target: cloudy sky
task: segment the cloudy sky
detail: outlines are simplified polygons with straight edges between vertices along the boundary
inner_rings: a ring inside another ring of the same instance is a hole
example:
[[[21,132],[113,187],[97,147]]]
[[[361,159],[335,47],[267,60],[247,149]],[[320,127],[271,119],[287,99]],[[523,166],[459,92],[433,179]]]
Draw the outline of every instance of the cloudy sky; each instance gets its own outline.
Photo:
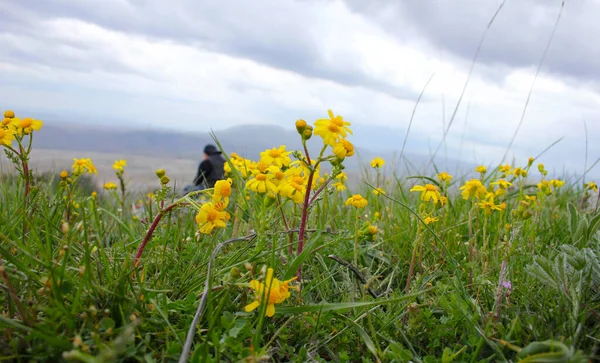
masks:
[[[0,0],[3,15],[0,25],[0,106],[39,115],[50,115],[85,122],[204,131],[251,123],[274,124],[290,127],[297,118],[312,120],[326,115],[328,107],[358,126],[399,133],[397,145],[384,145],[399,149],[419,94],[426,87],[414,117],[410,138],[426,140],[432,152],[437,149],[446,128],[448,132],[443,150],[451,156],[488,164],[500,162],[521,120],[529,92],[534,87],[521,127],[507,157],[520,161],[538,153],[561,137],[565,138],[540,159],[557,171],[581,172],[585,164],[585,120],[589,137],[589,165],[600,156],[600,67],[600,21],[600,2],[590,0],[568,1],[561,7],[562,0],[347,0],[198,1],[192,0]],[[535,84],[533,80],[560,14],[558,24]],[[469,72],[479,43],[486,34],[470,77]],[[468,84],[457,112],[452,118],[467,78]]]

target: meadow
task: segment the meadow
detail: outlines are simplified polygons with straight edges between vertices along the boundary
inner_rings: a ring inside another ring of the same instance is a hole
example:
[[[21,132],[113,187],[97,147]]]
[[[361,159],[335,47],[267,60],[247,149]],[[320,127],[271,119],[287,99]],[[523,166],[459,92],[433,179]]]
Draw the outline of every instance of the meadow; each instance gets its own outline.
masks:
[[[251,160],[227,152],[226,178],[212,188],[182,196],[172,185],[169,168],[148,171],[157,187],[148,195],[128,191],[127,157],[114,161],[112,180],[97,190],[91,181],[99,176],[92,159],[76,157],[71,169],[55,174],[34,175],[28,168],[36,134],[44,132],[43,122],[6,111],[0,129],[0,142],[17,175],[0,175],[0,357],[4,361],[159,362],[253,362],[266,361],[316,362],[587,362],[597,358],[600,346],[600,259],[598,189],[594,181],[550,178],[544,166],[532,158],[519,163],[477,167],[475,178],[462,178],[445,172],[401,178],[384,173],[386,161],[375,157],[365,169],[359,186],[348,188],[343,161],[354,156],[350,123],[332,112],[312,124],[300,119],[294,124],[305,148],[296,151],[276,144]],[[308,155],[309,142],[322,147],[319,155]]]

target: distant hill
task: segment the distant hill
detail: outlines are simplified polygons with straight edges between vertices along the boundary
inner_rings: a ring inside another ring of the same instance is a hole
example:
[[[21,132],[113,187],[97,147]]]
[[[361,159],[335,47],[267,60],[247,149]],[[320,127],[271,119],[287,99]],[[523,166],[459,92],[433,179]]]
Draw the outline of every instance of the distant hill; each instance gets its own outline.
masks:
[[[107,181],[114,181],[114,174],[111,168],[113,160],[128,159],[127,173],[133,189],[146,189],[156,185],[154,171],[158,168],[165,168],[174,182],[181,188],[193,179],[205,145],[214,141],[209,133],[178,132],[145,128],[121,128],[110,126],[91,125],[83,123],[45,122],[43,130],[35,134],[31,168],[39,172],[69,169],[75,157],[91,157],[99,172],[96,182],[100,185]],[[356,183],[363,168],[367,168],[371,159],[377,156],[386,159],[385,176],[393,172],[399,177],[421,174],[429,160],[429,156],[417,153],[405,153],[402,162],[397,159],[403,135],[399,135],[397,130],[374,127],[368,127],[369,131],[362,132],[353,126],[355,133],[348,138],[356,145],[356,155],[346,159],[345,164],[350,184]],[[215,135],[228,153],[235,152],[249,159],[257,160],[264,149],[286,145],[288,150],[298,150],[302,148],[299,136],[295,130],[271,125],[246,125],[215,131]],[[464,170],[472,171],[475,165],[441,157],[435,159],[437,168],[460,177]],[[313,157],[319,153],[322,144],[317,136],[309,141],[309,151]],[[4,155],[0,155],[0,173],[11,170]],[[363,144],[371,146],[366,149]],[[378,150],[372,150],[378,146]]]
[[[215,143],[209,133],[188,133],[148,129],[130,129],[124,130],[111,126],[101,127],[95,126],[46,123],[42,131],[36,135],[35,144],[37,148],[56,150],[67,150],[87,152],[116,153],[149,157],[179,158],[184,159],[201,160],[203,147],[208,143]],[[247,158],[258,159],[260,153],[266,149],[285,144],[289,150],[302,148],[300,140],[295,130],[271,125],[247,125],[216,131],[215,134],[219,141],[227,152],[235,152]],[[356,144],[357,157],[348,158],[345,165],[349,170],[358,171],[361,164],[369,161],[376,156],[381,156],[391,165],[393,159],[397,159],[403,136],[374,130],[368,140],[360,139],[358,132],[348,138]],[[438,167],[448,171],[472,169],[473,164],[440,157],[435,159]],[[418,169],[422,169],[430,159],[427,155],[415,153],[405,153],[405,159]],[[373,151],[369,148],[362,147],[363,143],[374,145],[389,145],[391,140],[399,140],[396,150],[389,147],[387,151],[381,147],[382,151]],[[320,143],[312,139],[309,143],[309,150],[314,156],[320,149]],[[405,161],[396,168],[397,172],[405,173]]]

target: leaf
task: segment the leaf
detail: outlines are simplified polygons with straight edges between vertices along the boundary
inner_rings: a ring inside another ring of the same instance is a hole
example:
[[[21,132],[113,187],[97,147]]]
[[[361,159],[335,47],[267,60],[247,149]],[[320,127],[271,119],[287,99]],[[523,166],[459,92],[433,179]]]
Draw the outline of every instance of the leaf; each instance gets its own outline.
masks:
[[[598,230],[600,226],[600,214],[599,214],[595,216],[590,220],[589,225],[587,232],[587,240],[589,241],[594,235]]]
[[[577,211],[575,207],[572,203],[568,203],[568,210],[569,222],[569,227],[572,239],[572,242],[575,243],[577,239],[576,237],[578,222],[578,215]]]
[[[367,347],[375,357],[377,361],[381,361],[379,359],[379,353],[374,343],[370,337],[362,327],[353,320],[343,315],[339,314],[337,314],[338,316],[343,318],[349,322],[354,327],[358,334],[363,340],[365,344]]]
[[[442,359],[442,363],[450,363],[454,361],[467,347],[468,346],[463,346],[458,352],[454,353],[453,352],[450,348],[446,347],[443,352]]]
[[[313,248],[312,249],[314,242],[320,238],[315,238],[315,236],[322,236],[318,233],[313,236],[313,237],[309,239],[307,244],[304,245],[302,253],[294,258],[294,259],[290,264],[284,275],[284,280],[291,279],[299,268],[304,262],[312,252]]]
[[[313,305],[308,305],[293,307],[276,307],[276,314],[295,314],[307,312],[316,312],[339,311],[347,310],[360,307],[369,307],[393,303],[399,302],[410,299],[432,290],[432,288],[415,293],[409,294],[399,298],[385,300],[365,302],[332,303]]]

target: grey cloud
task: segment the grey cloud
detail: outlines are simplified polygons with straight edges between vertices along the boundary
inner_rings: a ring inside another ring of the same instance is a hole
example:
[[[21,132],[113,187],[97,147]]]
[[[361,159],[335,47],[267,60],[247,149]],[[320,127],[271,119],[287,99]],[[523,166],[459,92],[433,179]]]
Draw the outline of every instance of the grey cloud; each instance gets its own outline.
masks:
[[[277,68],[294,72],[309,77],[332,81],[343,85],[362,87],[385,93],[395,98],[415,100],[418,94],[411,90],[381,79],[374,78],[352,60],[342,64],[328,61],[318,45],[319,34],[312,33],[310,21],[312,16],[305,4],[286,2],[214,2],[182,1],[177,3],[154,0],[108,1],[102,2],[90,0],[69,1],[59,0],[29,0],[26,5],[16,1],[6,1],[11,9],[11,17],[19,17],[33,25],[41,19],[61,17],[80,19],[114,30],[139,34],[144,36],[170,40],[175,42],[203,48],[207,50],[245,58]],[[0,31],[5,31],[6,26],[0,25]]]
[[[390,33],[401,39],[410,35],[423,36],[433,44],[463,58],[466,62],[470,62],[475,54],[477,46],[489,22],[502,1],[461,0],[451,1],[423,1],[411,0],[405,1],[379,0],[367,2],[360,0],[346,0],[347,4],[356,12],[382,25]],[[478,59],[480,63],[490,66],[535,67],[539,64],[544,49],[549,39],[561,7],[562,0],[519,0],[506,2],[488,32]],[[600,12],[600,3],[589,0],[582,1],[567,1],[563,13],[543,67],[543,71],[584,82],[600,81],[600,70],[597,66],[597,60],[600,56],[600,43],[593,41],[600,37],[600,24],[597,20],[597,16]]]
[[[58,39],[54,38],[49,34],[45,34],[38,25],[40,19],[36,14],[27,9],[23,9],[7,4],[4,8],[12,15],[0,24],[0,48],[4,51],[0,52],[0,61],[8,62],[22,66],[48,66],[54,68],[80,72],[86,72],[98,70],[113,73],[132,74],[141,75],[148,78],[148,75],[144,75],[136,68],[121,62],[110,54],[101,49],[97,49],[92,45],[79,40]],[[28,47],[29,43],[21,44],[23,38],[28,42],[35,44],[35,50]]]

